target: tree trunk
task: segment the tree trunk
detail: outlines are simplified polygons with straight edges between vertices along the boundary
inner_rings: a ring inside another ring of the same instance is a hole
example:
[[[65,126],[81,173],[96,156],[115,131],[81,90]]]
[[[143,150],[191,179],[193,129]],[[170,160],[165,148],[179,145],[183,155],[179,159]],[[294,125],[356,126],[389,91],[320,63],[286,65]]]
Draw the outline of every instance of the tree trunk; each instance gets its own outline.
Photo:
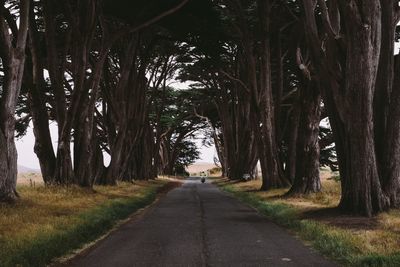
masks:
[[[28,96],[33,125],[33,130],[35,138],[34,152],[35,152],[39,160],[42,176],[45,184],[50,184],[54,183],[54,175],[56,160],[49,128],[49,117],[47,112],[45,96],[44,89],[45,91],[45,81],[43,75],[43,64],[38,50],[39,44],[35,19],[35,15],[33,10],[33,6],[31,6],[29,39],[30,37],[30,49],[31,61],[30,63],[32,74]]]
[[[253,128],[251,117],[251,107],[248,93],[242,91],[244,90],[238,86],[234,86],[229,90],[226,88],[221,88],[221,101],[217,108],[222,124],[222,131],[224,159],[225,163],[224,164],[226,175],[229,179],[236,180],[242,179],[244,174],[248,174],[253,175],[254,167],[257,161],[257,140]]]
[[[291,183],[293,183],[295,178],[296,172],[296,158],[297,148],[298,132],[300,120],[300,103],[296,103],[299,102],[298,97],[296,97],[296,100],[290,112],[290,116],[289,129],[290,133],[288,139],[288,146],[287,159],[285,169],[285,174]]]
[[[74,173],[75,179],[80,186],[87,187],[92,187],[95,176],[91,169],[86,162],[93,162],[95,155],[95,142],[97,131],[95,119],[96,104],[98,99],[99,89],[105,63],[109,50],[114,42],[116,41],[116,35],[109,36],[107,31],[103,25],[102,30],[103,37],[101,41],[101,46],[99,50],[99,57],[95,64],[92,78],[89,87],[91,90],[89,98],[84,105],[83,111],[79,114],[76,120],[75,131],[76,138],[74,139],[75,143],[74,150],[75,151],[74,158]]]
[[[382,98],[377,97],[383,92],[376,92],[378,69],[379,63],[385,61],[388,54],[381,54],[382,30],[382,12],[380,2],[371,0],[342,2],[330,1],[328,13],[324,7],[325,1],[320,1],[325,31],[329,37],[324,43],[325,50],[321,49],[322,45],[315,18],[315,8],[310,1],[304,1],[306,29],[307,38],[312,52],[313,59],[323,93],[335,139],[342,185],[342,198],[339,206],[343,211],[370,216],[381,211],[386,210],[389,206],[389,201],[382,189],[382,180],[380,176],[378,155],[382,152],[376,151],[376,139],[379,135],[378,131],[374,131],[374,118],[382,117],[385,112],[374,112],[374,108]],[[341,28],[346,31],[341,33]],[[340,38],[343,33],[344,38]]]
[[[400,61],[400,57],[398,54],[396,58],[394,82],[393,87],[393,91],[391,95],[391,100],[389,108],[389,113],[387,121],[387,131],[384,140],[386,140],[385,144],[382,170],[384,190],[390,200],[390,206],[397,209],[400,205],[400,130]]]
[[[382,34],[381,39],[381,45],[378,70],[374,96],[374,125],[375,147],[377,155],[378,165],[378,170],[381,177],[383,174],[381,169],[385,156],[385,140],[384,138],[387,127],[387,119],[389,110],[390,96],[392,91],[393,79],[393,60],[395,36],[394,17],[394,5],[392,0],[381,0],[382,12],[382,17],[381,30]]]
[[[120,129],[120,130],[117,135],[115,143],[112,145],[111,150],[111,161],[108,167],[105,178],[103,181],[103,184],[111,185],[115,185],[117,180],[121,177],[121,169],[124,145],[125,138],[126,134],[126,132],[124,129]]]
[[[319,137],[320,110],[321,98],[318,88],[312,80],[311,82],[305,82],[305,86],[301,89],[300,102],[300,124],[298,128],[297,143],[295,178],[288,195],[301,195],[319,192],[321,189],[321,183],[319,173],[319,159],[320,153],[318,136]]]
[[[360,213],[368,216],[387,209],[388,201],[381,189],[374,140],[373,115],[373,100],[380,52],[381,32],[381,13],[379,1],[365,1],[359,6],[349,4],[346,8],[347,54],[345,93],[346,113],[345,121],[347,138],[346,143],[346,158],[349,176],[348,182],[343,185],[340,206],[343,210],[355,213]]]
[[[92,185],[102,180],[105,175],[106,171],[106,169],[104,165],[104,161],[103,152],[100,145],[99,141],[97,137],[95,137],[94,140],[94,147],[93,158],[91,162],[91,165],[92,171],[91,171],[93,179],[92,180]]]
[[[260,104],[255,112],[259,114],[255,126],[256,131],[260,131],[259,135],[259,139],[261,143],[260,161],[263,175],[261,190],[268,190],[274,188],[288,187],[290,183],[284,175],[281,167],[276,135],[277,134],[275,120],[275,105],[273,97],[271,75],[271,64],[270,33],[270,19],[271,5],[270,1],[260,0],[257,1],[260,23],[261,44],[259,60],[260,70],[257,78],[250,79],[252,81],[252,87],[260,89],[253,94],[253,98],[257,100],[257,96],[261,93]],[[256,75],[255,56],[252,60],[249,56],[252,75]],[[247,48],[247,54],[251,54],[250,49],[252,48]]]
[[[25,62],[25,51],[27,40],[27,36],[29,21],[30,1],[20,1],[20,6],[19,29],[17,33],[13,33],[18,36],[12,36],[11,31],[7,25],[4,12],[8,12],[4,6],[0,13],[0,44],[2,52],[1,57],[4,75],[2,86],[2,93],[0,101],[0,201],[14,201],[18,195],[16,191],[17,173],[17,153],[14,140],[15,124],[15,120],[14,116],[23,78]]]
[[[58,127],[58,145],[56,155],[56,161],[54,175],[54,182],[58,184],[64,184],[71,183],[73,175],[72,168],[72,162],[70,152],[70,137],[63,135],[63,126],[65,122],[67,110],[66,105],[66,98],[63,84],[65,63],[64,62],[66,54],[65,50],[62,56],[60,56],[60,52],[57,45],[58,35],[57,37],[57,28],[55,5],[55,0],[43,0],[43,11],[45,31],[44,30],[45,35],[47,55],[47,65],[52,88],[54,93],[56,114],[56,118]],[[67,33],[66,39],[64,40],[66,45],[68,45],[70,33]]]
[[[393,60],[394,49],[395,29],[399,18],[399,9],[397,1],[381,1],[382,9],[382,43],[378,74],[376,88],[376,92],[382,92],[379,100],[383,99],[383,101],[376,101],[375,108],[378,114],[388,115],[384,118],[386,123],[386,131],[383,135],[381,131],[377,130],[380,125],[375,125],[375,132],[376,148],[382,145],[378,151],[381,180],[383,184],[383,188],[390,201],[390,206],[394,208],[400,207],[400,119],[400,59],[398,54]]]

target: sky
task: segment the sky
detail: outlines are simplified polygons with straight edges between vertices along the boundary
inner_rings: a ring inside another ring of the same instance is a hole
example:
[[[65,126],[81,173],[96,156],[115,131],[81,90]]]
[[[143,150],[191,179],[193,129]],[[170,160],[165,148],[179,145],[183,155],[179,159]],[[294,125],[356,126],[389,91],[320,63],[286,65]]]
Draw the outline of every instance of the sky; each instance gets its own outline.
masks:
[[[22,138],[16,141],[17,150],[18,154],[18,164],[29,168],[36,169],[40,169],[39,161],[36,155],[33,150],[35,141],[33,131],[31,126],[28,130],[26,135]],[[201,145],[201,140],[196,140],[196,144],[200,149],[201,154],[200,159],[196,162],[208,162],[212,163],[215,153],[215,149],[213,146],[208,148]],[[54,149],[56,149],[57,133],[57,127],[55,123],[50,124],[50,131],[52,136],[53,144]],[[108,164],[109,160],[109,156],[105,153],[105,164]]]

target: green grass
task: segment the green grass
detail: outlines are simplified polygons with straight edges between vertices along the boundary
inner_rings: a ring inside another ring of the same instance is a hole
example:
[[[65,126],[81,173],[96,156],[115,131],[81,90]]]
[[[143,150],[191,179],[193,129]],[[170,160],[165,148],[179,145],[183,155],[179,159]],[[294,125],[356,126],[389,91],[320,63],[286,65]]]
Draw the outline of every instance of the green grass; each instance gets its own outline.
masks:
[[[25,237],[20,235],[8,236],[0,236],[0,266],[46,266],[54,259],[70,253],[74,250],[80,248],[85,244],[95,240],[109,231],[118,221],[126,218],[134,212],[143,207],[151,203],[155,200],[158,188],[165,183],[158,183],[140,187],[135,194],[128,196],[125,193],[119,196],[114,192],[112,197],[102,198],[96,202],[91,199],[92,203],[85,209],[75,214],[73,213],[60,219],[56,224],[50,226],[46,223],[32,228],[33,233]],[[20,227],[29,227],[29,224],[25,224]],[[46,214],[46,218],[51,215]],[[102,188],[103,191],[107,189]]]
[[[360,241],[351,232],[333,227],[316,221],[306,220],[300,218],[296,209],[284,203],[268,201],[253,193],[240,191],[236,188],[230,185],[222,185],[222,189],[230,193],[243,202],[255,208],[262,214],[269,218],[276,223],[289,229],[303,240],[308,243],[322,254],[340,264],[348,266],[400,266],[400,253],[396,253],[391,255],[383,255],[369,254],[361,251],[357,245]]]

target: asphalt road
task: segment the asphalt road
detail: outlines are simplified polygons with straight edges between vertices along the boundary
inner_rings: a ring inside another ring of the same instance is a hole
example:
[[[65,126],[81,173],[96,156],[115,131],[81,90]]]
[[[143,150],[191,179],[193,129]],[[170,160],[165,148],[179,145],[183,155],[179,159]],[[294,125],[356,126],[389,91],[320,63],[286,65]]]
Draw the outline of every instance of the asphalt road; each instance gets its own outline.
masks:
[[[286,231],[260,215],[256,211],[224,193],[215,186],[207,183],[202,185],[198,180],[188,180],[182,186],[171,191],[141,217],[125,224],[105,239],[101,241],[86,253],[70,262],[69,266],[95,267],[150,266],[295,266],[336,266],[304,245]]]

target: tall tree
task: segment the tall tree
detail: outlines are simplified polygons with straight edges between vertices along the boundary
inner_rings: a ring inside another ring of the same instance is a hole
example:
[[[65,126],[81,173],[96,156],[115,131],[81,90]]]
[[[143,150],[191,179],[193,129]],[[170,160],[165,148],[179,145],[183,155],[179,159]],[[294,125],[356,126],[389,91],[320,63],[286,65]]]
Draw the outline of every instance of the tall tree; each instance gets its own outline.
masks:
[[[2,6],[0,12],[0,49],[1,65],[4,73],[1,91],[0,106],[0,201],[14,201],[18,195],[16,191],[17,171],[17,153],[14,140],[15,122],[14,116],[23,78],[25,63],[25,53],[29,23],[30,1],[18,1],[19,9],[12,3],[2,1]],[[13,16],[12,12],[19,12],[19,16]],[[15,19],[19,17],[19,24]]]
[[[42,17],[38,10],[35,14],[35,10],[39,9],[32,3],[31,5],[29,29],[29,43],[28,66],[31,73],[30,75],[27,74],[24,76],[29,77],[27,83],[30,114],[32,116],[33,130],[35,137],[35,145],[34,150],[39,160],[42,176],[45,184],[49,184],[54,183],[54,176],[56,160],[49,128],[49,109],[46,105],[47,101],[46,93],[48,92],[48,85],[43,74],[45,69],[44,51],[40,48],[44,46],[40,38],[42,33],[39,29],[40,25],[42,25]]]
[[[341,176],[342,194],[340,206],[344,211],[370,216],[397,204],[393,201],[398,193],[399,179],[397,175],[391,175],[387,172],[382,170],[395,169],[399,162],[398,153],[381,153],[382,146],[396,151],[397,125],[388,123],[385,127],[387,119],[396,117],[396,122],[400,119],[394,110],[389,111],[391,106],[397,101],[395,91],[391,90],[393,46],[390,42],[394,42],[394,30],[399,18],[398,13],[398,1],[321,1],[318,2],[320,13],[316,13],[317,1],[303,1],[304,11],[305,30],[309,46],[312,52],[313,62],[313,70],[317,75],[323,89],[324,104],[326,104],[335,138]],[[322,21],[322,28],[319,28],[316,18],[319,14]],[[392,91],[389,104],[386,96]],[[319,37],[325,35],[326,41]]]

